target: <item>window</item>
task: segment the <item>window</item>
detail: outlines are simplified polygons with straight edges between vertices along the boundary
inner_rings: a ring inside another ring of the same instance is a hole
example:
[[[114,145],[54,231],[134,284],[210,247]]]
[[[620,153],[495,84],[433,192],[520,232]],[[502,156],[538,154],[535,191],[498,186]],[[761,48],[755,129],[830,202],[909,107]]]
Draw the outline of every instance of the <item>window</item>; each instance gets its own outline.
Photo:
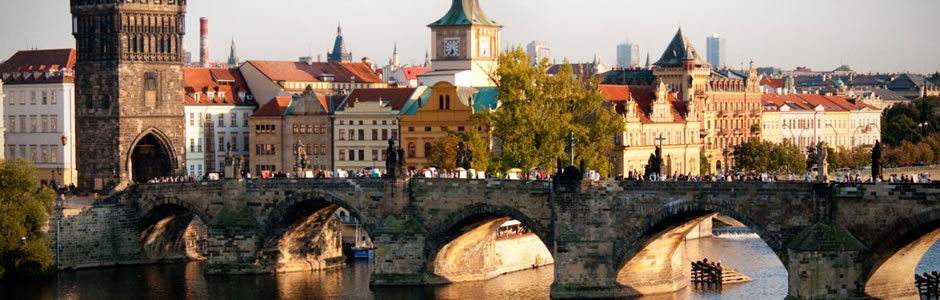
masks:
[[[431,144],[429,143],[425,143],[424,146],[424,158],[428,158],[431,152]]]
[[[7,100],[9,105],[15,105],[16,99],[16,93],[14,92],[9,93],[11,94],[6,95]]]
[[[430,127],[425,127],[425,132],[431,132],[432,130],[432,128]]]
[[[249,127],[249,114],[248,112],[244,112],[243,115],[243,127]],[[247,152],[247,149],[246,150]]]
[[[340,161],[344,161],[345,160],[345,156],[346,152],[345,150],[339,150],[339,159]]]
[[[40,115],[41,123],[41,132],[49,132],[48,121],[48,116],[42,115],[41,117]]]
[[[354,129],[350,129],[349,132],[349,140],[355,140],[355,131]]]
[[[19,128],[17,132],[27,132],[27,123],[26,118],[28,117],[24,115],[20,115],[22,116],[19,116]]]
[[[26,98],[25,91],[21,91],[19,95],[19,99],[20,105],[25,105],[26,103]]]
[[[364,161],[365,157],[364,152],[364,150],[358,150],[359,159],[360,161]]]
[[[392,129],[392,137],[390,138],[397,140],[398,138],[398,133],[397,129]]]
[[[40,163],[47,163],[48,161],[48,146],[44,145],[40,145]]]
[[[194,153],[196,149],[195,148],[195,139],[190,139],[190,152],[193,152]]]
[[[373,125],[377,125],[377,120],[374,120],[372,121]]]
[[[356,154],[355,150],[350,150],[349,153],[349,160],[351,161],[355,161],[356,159]]]
[[[359,129],[358,132],[358,137],[360,141],[363,141],[365,136],[364,133],[364,129]]]
[[[233,127],[233,128],[238,126],[237,117],[237,113],[232,113],[230,116],[230,126]]]
[[[190,173],[189,171],[191,177],[195,177],[196,176],[195,169],[195,165],[190,165],[189,168]]]
[[[33,133],[37,132],[37,116],[33,115],[29,117],[30,121],[30,132],[34,132]]]
[[[57,105],[57,93],[54,89],[51,93],[51,104],[55,105],[56,103]]]
[[[415,130],[415,128],[413,127],[408,127],[408,131],[410,132],[414,132]]]
[[[416,156],[416,148],[414,143],[409,143],[408,146],[408,157],[411,158],[415,158]]]
[[[373,141],[378,140],[379,140],[378,137],[378,129],[372,129],[372,139]]]
[[[384,141],[388,140],[388,129],[382,129],[382,140]]]
[[[339,140],[341,141],[345,140],[345,129],[340,129],[339,132]]]
[[[48,92],[46,91],[42,91],[41,94],[41,104],[43,105],[47,105],[48,103]]]
[[[153,72],[148,72],[144,74],[144,101],[146,106],[151,108],[155,107],[158,100],[157,94],[158,84],[158,77],[157,73]]]
[[[36,103],[36,97],[37,99],[36,91],[30,91],[30,105],[35,105]]]
[[[439,95],[439,108],[440,110],[444,110],[445,108],[444,95]]]
[[[217,116],[217,121],[218,127],[225,127],[224,118],[225,120],[225,114],[223,113],[219,113]]]
[[[50,153],[49,159],[50,157],[49,162],[52,163],[57,163],[58,145],[57,145],[54,144],[49,146],[49,155]]]
[[[218,147],[217,147],[219,152],[223,152],[226,151],[224,137],[220,136],[218,139]]]
[[[243,151],[246,152],[250,152],[250,137],[248,132],[245,132],[242,134],[243,138]]]
[[[203,147],[202,142],[203,144],[203,139],[197,139],[196,142],[197,145],[196,152],[200,153],[203,152]]]
[[[450,103],[451,103],[450,99],[450,95],[445,95],[445,108],[446,110],[450,110],[451,108]]]
[[[194,126],[195,124],[195,118],[194,113],[191,112],[189,115],[189,124],[190,126]]]
[[[34,162],[38,162],[37,159],[37,146],[35,145],[30,145],[29,160]]]
[[[375,161],[379,160],[378,154],[378,150],[372,150],[372,160]]]
[[[465,129],[463,126],[459,126],[458,128],[458,132],[462,132],[466,130]]]

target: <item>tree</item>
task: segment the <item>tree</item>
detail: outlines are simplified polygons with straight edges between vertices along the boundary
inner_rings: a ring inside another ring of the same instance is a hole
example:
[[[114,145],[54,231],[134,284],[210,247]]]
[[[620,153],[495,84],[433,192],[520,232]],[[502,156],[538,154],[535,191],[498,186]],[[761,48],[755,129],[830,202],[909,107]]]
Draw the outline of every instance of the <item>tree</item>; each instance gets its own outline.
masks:
[[[882,139],[885,144],[889,146],[897,146],[906,141],[916,144],[924,137],[923,132],[931,133],[940,131],[940,117],[936,113],[940,105],[937,97],[929,97],[908,103],[900,103],[891,107],[883,112],[882,121],[884,127],[882,131]],[[926,121],[926,129],[921,127]]]
[[[704,152],[705,151],[701,151],[700,154],[700,175],[705,175],[709,173],[711,168],[711,166],[709,158]]]
[[[441,138],[434,140],[431,144],[431,152],[428,156],[428,161],[432,164],[436,165],[441,168],[447,170],[456,170],[456,163],[457,149],[460,139],[451,133]]]
[[[567,162],[568,155],[566,150],[569,133],[573,133],[577,141],[575,147],[576,161],[584,161],[587,167],[607,176],[612,166],[606,155],[613,150],[613,135],[624,127],[614,111],[607,106],[595,80],[583,80],[574,76],[571,68],[566,66],[554,77],[545,72],[549,66],[545,60],[534,66],[521,48],[516,48],[501,55],[499,68],[496,73],[501,105],[495,112],[484,114],[480,117],[492,132],[494,138],[499,141],[499,153],[491,159],[496,169],[521,168],[525,169],[536,168],[549,172],[555,169],[557,160],[562,159]]]
[[[34,174],[35,170],[31,162],[21,159],[0,160],[0,278],[18,276],[38,274],[49,269],[52,265],[52,254],[42,230],[52,210],[52,206],[55,196],[54,192],[40,187]]]

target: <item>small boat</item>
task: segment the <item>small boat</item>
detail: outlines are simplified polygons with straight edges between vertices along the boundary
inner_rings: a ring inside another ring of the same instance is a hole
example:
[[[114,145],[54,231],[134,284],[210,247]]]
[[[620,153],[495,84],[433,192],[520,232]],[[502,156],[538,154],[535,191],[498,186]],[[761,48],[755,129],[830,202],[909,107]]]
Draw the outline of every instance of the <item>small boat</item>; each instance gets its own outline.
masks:
[[[368,241],[366,236],[361,234],[361,228],[357,220],[356,226],[355,245],[352,250],[353,250],[353,258],[356,260],[374,260],[374,247],[371,241]]]

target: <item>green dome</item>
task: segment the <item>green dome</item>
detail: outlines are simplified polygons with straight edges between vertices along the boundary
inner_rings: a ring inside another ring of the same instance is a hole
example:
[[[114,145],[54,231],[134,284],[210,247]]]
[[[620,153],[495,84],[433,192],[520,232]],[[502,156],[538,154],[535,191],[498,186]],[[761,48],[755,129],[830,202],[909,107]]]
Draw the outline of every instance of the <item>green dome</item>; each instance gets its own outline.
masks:
[[[833,83],[834,87],[838,89],[842,89],[845,85],[843,81],[840,79],[836,79]]]

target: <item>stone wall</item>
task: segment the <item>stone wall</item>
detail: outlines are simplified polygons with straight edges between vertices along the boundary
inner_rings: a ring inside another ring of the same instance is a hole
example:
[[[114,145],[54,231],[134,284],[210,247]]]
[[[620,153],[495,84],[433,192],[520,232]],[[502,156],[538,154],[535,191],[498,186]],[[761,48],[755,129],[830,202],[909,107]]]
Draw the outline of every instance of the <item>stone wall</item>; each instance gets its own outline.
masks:
[[[136,226],[138,218],[136,209],[122,205],[97,205],[83,208],[72,208],[59,210],[50,218],[48,235],[52,243],[53,255],[57,255],[58,269],[82,268],[147,263],[152,262],[144,258]],[[59,232],[55,232],[58,223]],[[58,239],[58,248],[55,247]]]
[[[495,253],[503,265],[493,272],[497,275],[540,267],[555,264],[551,252],[537,236],[532,234],[529,234],[513,238],[497,240],[495,244]]]

